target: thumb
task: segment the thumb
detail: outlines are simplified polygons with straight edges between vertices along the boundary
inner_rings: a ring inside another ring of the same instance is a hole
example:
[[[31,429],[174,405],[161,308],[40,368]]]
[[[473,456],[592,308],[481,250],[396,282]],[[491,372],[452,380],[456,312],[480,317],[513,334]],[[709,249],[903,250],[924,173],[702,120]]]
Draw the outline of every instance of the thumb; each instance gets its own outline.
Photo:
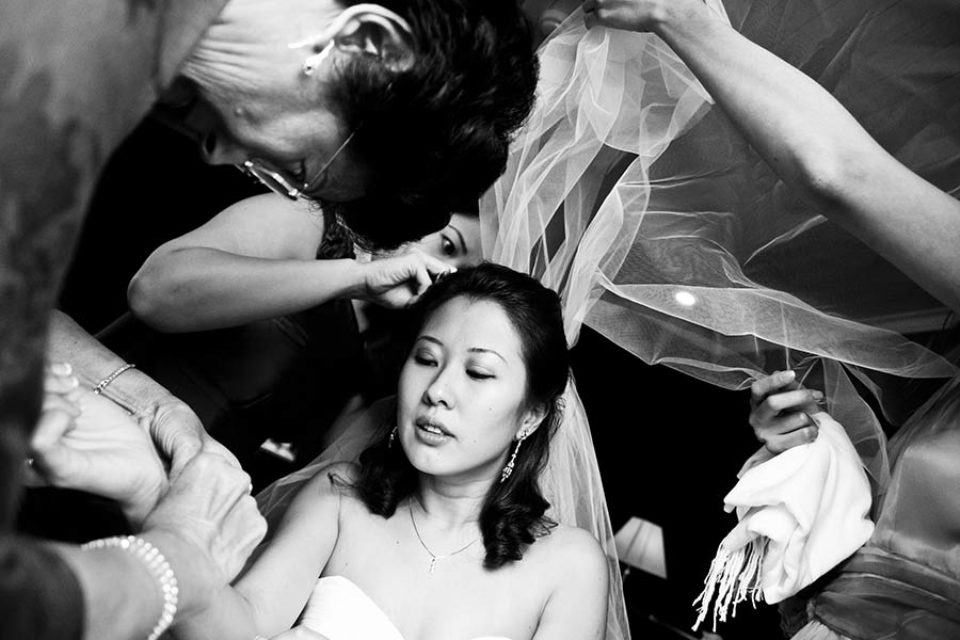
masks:
[[[415,276],[416,282],[415,292],[417,296],[421,295],[433,282],[431,275],[428,269],[425,265],[421,265],[417,268]]]
[[[171,478],[178,474],[188,462],[202,450],[203,444],[195,430],[185,427],[181,424],[153,416],[143,416],[141,420],[141,425],[148,429],[156,447],[169,463]]]

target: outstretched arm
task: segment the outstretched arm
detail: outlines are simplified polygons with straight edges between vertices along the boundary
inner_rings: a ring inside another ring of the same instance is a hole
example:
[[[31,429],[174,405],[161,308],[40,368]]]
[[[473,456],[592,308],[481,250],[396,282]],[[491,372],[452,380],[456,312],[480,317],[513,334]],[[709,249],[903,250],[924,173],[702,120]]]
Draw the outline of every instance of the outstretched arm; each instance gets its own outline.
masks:
[[[315,257],[323,236],[322,214],[305,205],[271,194],[250,198],[229,207],[202,226],[161,246],[150,256],[129,284],[128,301],[132,310],[142,320],[160,331],[187,332],[236,326],[301,311],[337,298],[365,298],[393,306],[404,306],[431,283],[431,274],[443,273],[450,268],[438,260],[417,252],[365,264],[352,260],[319,260]]]
[[[342,464],[325,469],[303,486],[268,542],[261,546],[239,580],[232,586],[225,586],[214,593],[205,609],[175,625],[175,636],[180,640],[250,640],[257,634],[270,638],[289,630],[303,609],[317,580],[332,553],[338,537],[340,506],[340,488],[330,477],[331,473],[348,480],[352,477],[350,465]]]
[[[960,311],[960,207],[959,202],[907,169],[875,142],[835,98],[805,74],[746,38],[722,21],[700,0],[586,0],[584,5],[588,27],[595,24],[636,31],[651,31],[663,38],[686,63],[753,146],[782,179],[819,205],[823,213],[859,238],[952,309]]]

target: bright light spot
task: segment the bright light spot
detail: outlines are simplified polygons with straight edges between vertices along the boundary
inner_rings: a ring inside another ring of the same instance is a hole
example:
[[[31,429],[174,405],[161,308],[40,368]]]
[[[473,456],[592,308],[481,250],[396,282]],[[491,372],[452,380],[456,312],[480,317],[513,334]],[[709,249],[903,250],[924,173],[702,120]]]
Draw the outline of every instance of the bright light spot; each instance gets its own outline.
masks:
[[[678,291],[675,295],[675,301],[680,305],[689,307],[695,305],[698,299],[691,293],[687,291]]]

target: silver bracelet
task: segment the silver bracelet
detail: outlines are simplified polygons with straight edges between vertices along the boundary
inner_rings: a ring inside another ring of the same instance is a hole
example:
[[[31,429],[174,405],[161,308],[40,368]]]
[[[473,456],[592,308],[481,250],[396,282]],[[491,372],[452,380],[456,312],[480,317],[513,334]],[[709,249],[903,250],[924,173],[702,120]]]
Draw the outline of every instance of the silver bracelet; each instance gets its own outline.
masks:
[[[92,391],[96,394],[101,394],[107,386],[111,384],[116,378],[129,369],[137,367],[132,363],[128,363],[119,367],[95,385]]]
[[[158,621],[148,636],[146,640],[157,640],[173,622],[177,610],[178,600],[178,583],[175,575],[169,563],[160,551],[149,542],[137,536],[130,535],[112,537],[95,540],[82,545],[82,549],[86,550],[112,548],[119,548],[132,553],[145,564],[150,573],[157,579],[163,598],[162,612]]]

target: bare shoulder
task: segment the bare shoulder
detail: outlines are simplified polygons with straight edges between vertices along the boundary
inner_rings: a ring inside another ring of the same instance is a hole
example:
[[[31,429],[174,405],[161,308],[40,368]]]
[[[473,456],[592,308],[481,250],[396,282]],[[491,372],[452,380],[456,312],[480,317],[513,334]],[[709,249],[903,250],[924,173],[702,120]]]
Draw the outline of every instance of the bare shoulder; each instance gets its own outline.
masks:
[[[330,508],[332,504],[336,504],[337,512],[342,501],[351,499],[352,493],[351,488],[357,477],[359,469],[357,464],[349,462],[336,462],[318,468],[314,474],[298,491],[297,495],[292,504],[290,511],[301,515]]]
[[[530,560],[549,571],[558,573],[560,577],[568,577],[573,571],[585,578],[596,578],[607,574],[607,559],[602,547],[591,533],[581,528],[558,524],[545,535],[541,537],[529,548]]]
[[[531,575],[536,575],[537,583],[545,588],[543,608],[534,640],[551,639],[602,640],[605,630],[609,579],[608,560],[600,545],[590,532],[578,528],[559,525],[531,546]]]

